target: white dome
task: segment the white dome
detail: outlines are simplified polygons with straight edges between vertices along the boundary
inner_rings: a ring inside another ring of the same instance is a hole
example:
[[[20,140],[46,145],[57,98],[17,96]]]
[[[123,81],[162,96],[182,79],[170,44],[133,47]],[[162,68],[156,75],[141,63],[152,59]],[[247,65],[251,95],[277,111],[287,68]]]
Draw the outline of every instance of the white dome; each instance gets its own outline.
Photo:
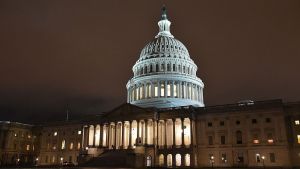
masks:
[[[148,59],[154,58],[165,57],[180,58],[190,60],[190,57],[187,49],[184,45],[183,43],[182,43],[178,40],[174,38],[166,36],[159,36],[152,41],[147,44],[142,50],[138,62]]]
[[[168,108],[182,106],[204,106],[203,99],[203,91],[204,85],[200,78],[196,76],[197,67],[191,58],[187,49],[184,45],[171,34],[170,29],[171,22],[167,19],[166,10],[163,9],[162,19],[158,22],[159,32],[155,39],[148,43],[142,50],[139,58],[132,69],[134,74],[133,78],[129,80],[126,86],[128,93],[127,102],[138,106],[145,107]]]

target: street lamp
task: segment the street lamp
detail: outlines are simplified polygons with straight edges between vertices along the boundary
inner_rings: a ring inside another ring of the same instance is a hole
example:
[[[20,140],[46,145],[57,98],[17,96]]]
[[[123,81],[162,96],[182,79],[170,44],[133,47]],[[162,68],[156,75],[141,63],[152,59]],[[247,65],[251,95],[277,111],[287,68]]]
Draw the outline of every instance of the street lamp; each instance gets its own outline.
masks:
[[[211,168],[215,167],[213,166],[214,164],[214,156],[213,155],[209,157],[211,158],[209,159],[211,164]]]
[[[263,166],[264,169],[265,169],[265,165],[264,160],[265,160],[265,156],[260,157],[262,158]]]

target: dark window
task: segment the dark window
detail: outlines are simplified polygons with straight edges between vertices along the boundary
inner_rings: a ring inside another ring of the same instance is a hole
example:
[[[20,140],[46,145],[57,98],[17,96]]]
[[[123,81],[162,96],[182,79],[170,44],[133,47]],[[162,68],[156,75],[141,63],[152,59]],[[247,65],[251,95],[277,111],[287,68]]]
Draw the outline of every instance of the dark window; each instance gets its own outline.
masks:
[[[252,119],[252,124],[256,124],[257,122],[257,120],[256,119]]]
[[[237,131],[236,134],[236,143],[238,144],[242,144],[242,132],[241,131]]]
[[[240,123],[241,122],[237,120],[236,123],[236,125],[239,125]]]
[[[275,154],[273,153],[269,153],[270,158],[270,162],[273,163],[275,163]]]
[[[173,71],[175,71],[175,64],[173,64]]]
[[[208,127],[212,127],[212,122],[208,122]]]
[[[221,144],[225,144],[225,136],[221,136]]]
[[[266,122],[269,123],[271,122],[271,119],[270,118],[266,118]]]
[[[243,153],[242,155],[242,153],[238,153],[238,155],[237,159],[238,163],[244,163]]]
[[[171,65],[169,64],[167,64],[167,71],[171,71]]]
[[[214,137],[210,136],[209,135],[208,140],[209,145],[213,145],[213,138]]]
[[[224,121],[220,121],[220,126],[224,126],[225,122],[224,124]]]

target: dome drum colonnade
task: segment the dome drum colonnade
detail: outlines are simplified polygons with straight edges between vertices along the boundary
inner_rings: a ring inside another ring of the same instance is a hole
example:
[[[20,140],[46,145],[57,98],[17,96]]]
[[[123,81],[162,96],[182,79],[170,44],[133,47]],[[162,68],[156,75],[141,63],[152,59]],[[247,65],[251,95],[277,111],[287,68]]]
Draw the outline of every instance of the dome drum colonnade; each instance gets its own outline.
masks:
[[[197,67],[193,60],[190,58],[189,53],[186,47],[170,33],[170,26],[171,22],[167,19],[166,11],[164,8],[161,20],[158,22],[159,28],[159,32],[155,39],[146,45],[143,49],[138,60],[133,67],[134,77],[127,82],[127,102],[142,107],[146,107],[167,108],[172,107],[187,106],[191,105],[197,107],[204,107],[203,94],[204,85],[200,78],[196,77]]]

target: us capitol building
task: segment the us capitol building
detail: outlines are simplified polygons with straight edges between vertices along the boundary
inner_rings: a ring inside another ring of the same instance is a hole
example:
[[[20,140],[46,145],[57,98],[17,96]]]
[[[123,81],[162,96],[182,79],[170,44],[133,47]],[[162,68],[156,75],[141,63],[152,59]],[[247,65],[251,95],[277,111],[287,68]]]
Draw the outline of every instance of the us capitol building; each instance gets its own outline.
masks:
[[[17,165],[21,166],[40,165],[54,166],[71,164],[94,167],[98,166],[125,167],[231,167],[300,167],[300,103],[284,103],[280,100],[255,101],[247,100],[232,104],[205,107],[203,96],[204,84],[197,74],[197,66],[191,58],[186,47],[170,33],[170,24],[164,7],[161,18],[158,24],[160,32],[142,50],[138,59],[132,69],[133,76],[126,85],[127,91],[127,102],[106,113],[87,117],[79,120],[46,123],[39,125],[33,125],[6,121],[0,122],[0,166]]]

